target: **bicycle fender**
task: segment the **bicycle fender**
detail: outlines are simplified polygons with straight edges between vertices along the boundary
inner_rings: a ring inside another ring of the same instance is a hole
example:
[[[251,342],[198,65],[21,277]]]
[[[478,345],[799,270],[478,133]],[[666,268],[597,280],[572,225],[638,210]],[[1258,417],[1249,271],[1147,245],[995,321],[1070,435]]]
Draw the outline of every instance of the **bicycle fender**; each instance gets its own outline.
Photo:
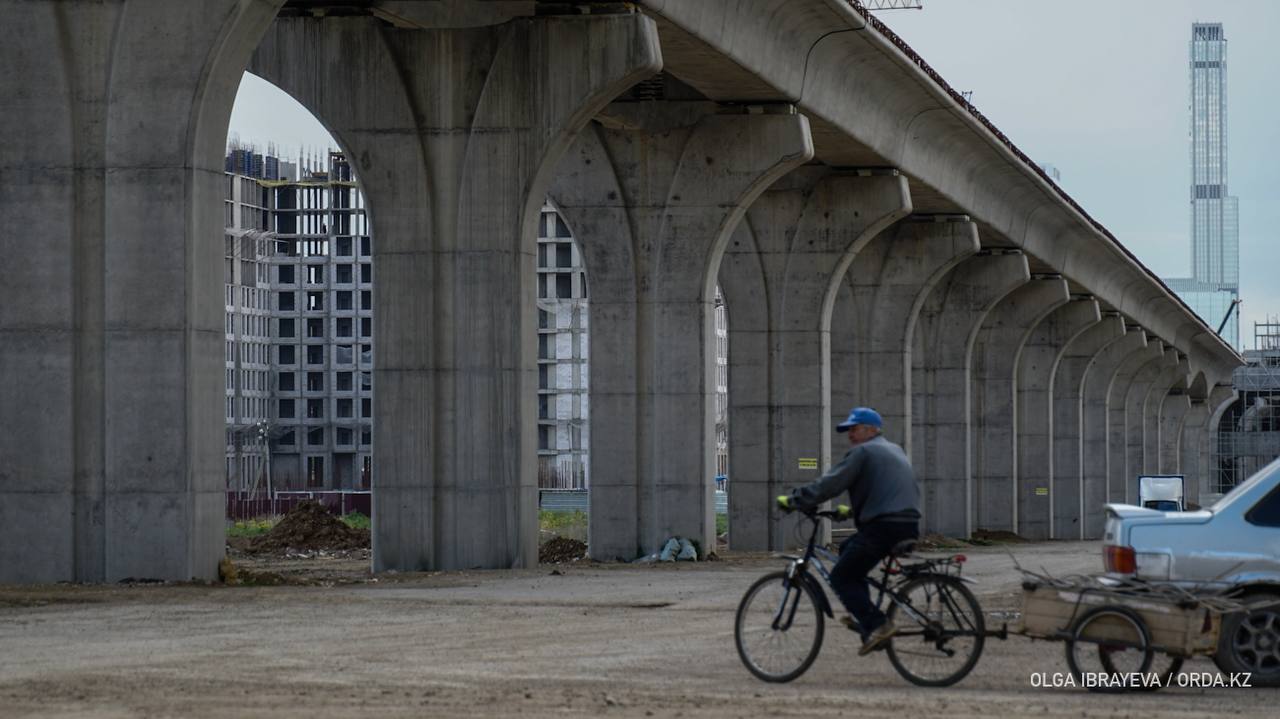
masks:
[[[796,579],[805,584],[812,593],[821,611],[829,618],[834,618],[832,608],[824,591],[806,571],[805,573],[798,573]]]

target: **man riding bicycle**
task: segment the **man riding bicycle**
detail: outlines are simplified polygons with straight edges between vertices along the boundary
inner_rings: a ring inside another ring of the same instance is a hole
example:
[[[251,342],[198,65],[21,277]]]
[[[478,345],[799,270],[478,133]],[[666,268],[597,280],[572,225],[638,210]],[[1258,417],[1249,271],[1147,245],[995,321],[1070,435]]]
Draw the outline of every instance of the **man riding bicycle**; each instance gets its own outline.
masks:
[[[919,489],[910,462],[902,448],[882,437],[882,418],[873,408],[855,407],[844,422],[837,425],[837,432],[848,432],[851,448],[841,460],[817,480],[792,492],[785,505],[790,509],[807,510],[846,491],[858,531],[842,544],[839,557],[830,574],[830,584],[856,621],[864,642],[858,654],[864,655],[884,645],[896,630],[871,600],[866,576],[901,541],[918,538],[920,514]]]

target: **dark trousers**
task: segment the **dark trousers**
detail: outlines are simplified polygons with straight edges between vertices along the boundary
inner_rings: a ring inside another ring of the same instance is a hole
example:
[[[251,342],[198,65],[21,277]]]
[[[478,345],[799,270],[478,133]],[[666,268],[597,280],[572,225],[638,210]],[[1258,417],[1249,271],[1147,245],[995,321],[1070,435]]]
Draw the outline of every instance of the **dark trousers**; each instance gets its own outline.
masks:
[[[898,542],[918,538],[918,521],[873,521],[861,527],[842,544],[839,558],[831,571],[830,584],[846,608],[858,622],[862,629],[864,638],[885,622],[885,615],[872,603],[866,577]]]

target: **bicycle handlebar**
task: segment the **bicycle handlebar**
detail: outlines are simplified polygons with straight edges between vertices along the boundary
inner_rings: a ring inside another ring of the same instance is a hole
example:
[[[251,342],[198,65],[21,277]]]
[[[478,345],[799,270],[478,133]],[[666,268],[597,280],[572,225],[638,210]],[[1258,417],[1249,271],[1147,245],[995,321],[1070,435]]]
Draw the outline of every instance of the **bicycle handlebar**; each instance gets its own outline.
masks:
[[[840,504],[833,510],[819,510],[815,507],[806,509],[801,509],[795,506],[792,496],[788,495],[779,495],[776,500],[778,507],[787,513],[798,511],[811,519],[822,518],[829,518],[838,521],[848,520],[852,515],[852,510],[848,505]]]

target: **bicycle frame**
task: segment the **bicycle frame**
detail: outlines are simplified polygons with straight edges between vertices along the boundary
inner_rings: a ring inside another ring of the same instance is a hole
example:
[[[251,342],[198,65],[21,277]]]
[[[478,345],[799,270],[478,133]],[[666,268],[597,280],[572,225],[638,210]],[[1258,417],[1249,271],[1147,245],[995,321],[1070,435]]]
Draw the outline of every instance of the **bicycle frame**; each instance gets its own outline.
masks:
[[[803,556],[780,555],[784,558],[791,560],[787,570],[786,592],[775,614],[771,627],[785,631],[790,628],[795,616],[803,589],[792,592],[792,582],[811,582],[808,567],[813,566],[827,586],[831,588],[831,575],[826,563],[833,565],[839,560],[834,553],[816,544],[817,535],[821,525],[819,519],[836,517],[833,512],[816,512],[807,516],[814,524]],[[927,626],[930,622],[891,588],[890,575],[897,574],[906,577],[914,577],[928,572],[905,572],[896,558],[887,557],[881,564],[881,579],[867,575],[867,583],[876,591],[874,605],[881,608],[886,597],[915,622]],[[821,609],[829,616],[834,616],[821,588],[814,586],[814,590],[820,595]],[[948,611],[955,611],[948,601]]]

